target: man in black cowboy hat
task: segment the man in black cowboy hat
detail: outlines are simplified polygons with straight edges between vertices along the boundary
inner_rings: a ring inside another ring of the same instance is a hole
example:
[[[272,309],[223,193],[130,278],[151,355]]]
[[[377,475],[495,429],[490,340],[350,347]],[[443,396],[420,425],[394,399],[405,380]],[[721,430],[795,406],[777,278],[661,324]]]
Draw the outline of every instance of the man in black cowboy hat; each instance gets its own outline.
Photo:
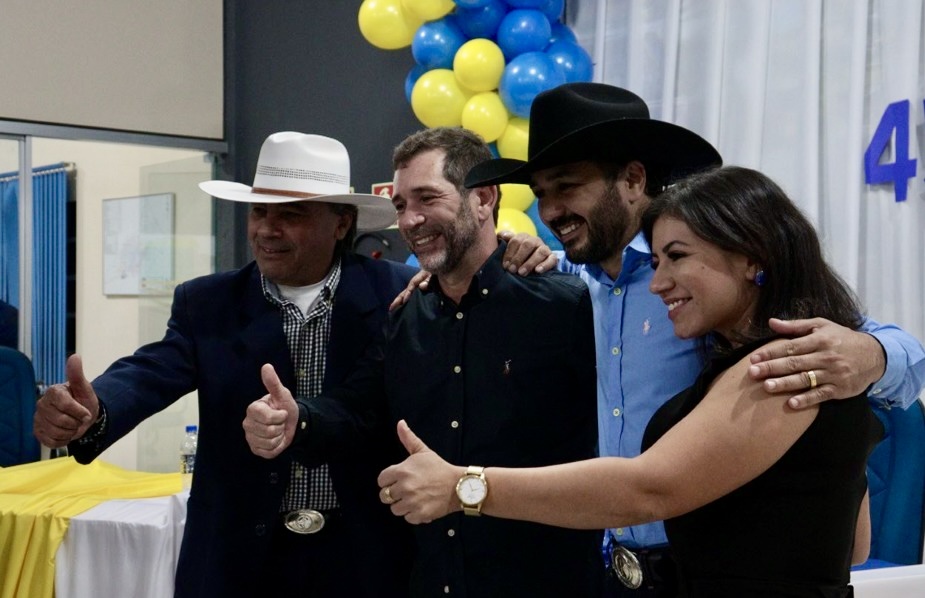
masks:
[[[666,185],[688,174],[721,164],[721,157],[709,143],[691,131],[672,124],[651,119],[645,101],[627,90],[596,83],[573,83],[539,94],[531,109],[528,160],[494,159],[474,167],[465,178],[467,187],[509,183],[529,183],[539,200],[539,215],[563,244],[565,255],[558,268],[579,275],[589,286],[594,307],[598,374],[599,451],[602,456],[632,457],[639,454],[642,435],[652,414],[665,401],[691,384],[702,365],[696,342],[675,338],[665,304],[649,291],[651,252],[639,230],[641,215],[650,202]],[[879,401],[900,405],[913,400],[919,394],[922,375],[906,368],[906,355],[922,355],[921,345],[903,331],[868,321],[864,327],[873,335],[856,332],[821,319],[776,324],[782,335],[803,336],[753,356],[755,378],[768,378],[769,390],[797,394],[789,400],[795,408],[827,399],[855,396],[866,388]],[[661,523],[609,530],[607,534],[608,562],[614,557],[622,565],[612,572],[608,589],[610,595],[647,596],[676,596],[675,570]],[[520,267],[515,238],[505,258],[512,272]]]
[[[87,463],[146,418],[194,390],[199,392],[199,442],[182,546],[177,567],[176,597],[330,596],[406,596],[410,570],[410,532],[377,501],[376,477],[382,466],[394,460],[388,448],[402,449],[392,438],[358,460],[347,457],[307,466],[288,452],[271,461],[253,456],[241,428],[248,405],[265,392],[260,367],[271,362],[284,382],[309,397],[340,382],[382,330],[390,301],[415,271],[404,265],[356,256],[349,251],[355,230],[381,230],[396,221],[395,211],[387,197],[349,193],[349,156],[341,142],[324,136],[287,132],[272,134],[261,147],[253,187],[221,180],[200,184],[213,197],[250,203],[247,232],[255,261],[238,270],[196,278],[177,286],[165,337],[118,361],[91,383],[84,376],[79,356],[72,356],[67,363],[68,384],[54,385],[38,403],[34,426],[37,438],[50,447],[66,445],[79,462]]]

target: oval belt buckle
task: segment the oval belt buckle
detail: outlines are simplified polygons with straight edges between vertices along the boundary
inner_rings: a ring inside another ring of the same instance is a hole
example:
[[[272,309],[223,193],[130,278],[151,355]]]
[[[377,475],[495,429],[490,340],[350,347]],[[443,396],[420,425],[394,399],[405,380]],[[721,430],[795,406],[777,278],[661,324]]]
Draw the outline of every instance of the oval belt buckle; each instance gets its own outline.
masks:
[[[636,555],[621,545],[615,545],[612,554],[612,567],[618,578],[623,585],[630,589],[637,589],[642,586],[643,578],[643,572]]]
[[[301,509],[287,513],[285,520],[285,526],[291,531],[300,534],[313,534],[318,532],[324,527],[325,521],[324,516],[318,511],[310,509]]]

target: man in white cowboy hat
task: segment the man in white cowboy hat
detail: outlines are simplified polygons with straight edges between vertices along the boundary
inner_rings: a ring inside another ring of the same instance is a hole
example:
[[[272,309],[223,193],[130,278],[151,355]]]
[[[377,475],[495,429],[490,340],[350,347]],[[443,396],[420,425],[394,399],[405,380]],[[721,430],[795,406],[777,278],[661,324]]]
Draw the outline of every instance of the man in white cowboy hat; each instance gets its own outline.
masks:
[[[254,453],[271,459],[291,444],[310,454],[338,454],[355,449],[370,428],[396,436],[396,423],[403,419],[444,458],[473,465],[460,481],[460,494],[454,498],[464,511],[415,527],[416,553],[411,586],[412,596],[597,596],[603,584],[599,530],[575,530],[478,516],[486,490],[479,477],[481,467],[492,465],[546,465],[594,457],[596,442],[594,347],[591,305],[586,286],[577,278],[555,272],[524,278],[504,271],[500,260],[505,248],[494,232],[500,194],[496,185],[466,190],[461,184],[468,169],[492,155],[479,136],[460,128],[433,128],[410,135],[393,151],[394,202],[402,235],[423,265],[436,275],[427,293],[416,293],[402,309],[391,316],[384,344],[373,352],[344,387],[309,401],[297,400],[268,373],[270,395],[250,408],[245,426]],[[407,513],[401,500],[411,483],[380,479],[381,497],[399,517]]]
[[[722,163],[720,155],[709,143],[688,129],[651,119],[645,101],[627,90],[599,83],[573,83],[539,94],[531,108],[528,160],[494,159],[474,167],[466,177],[466,187],[506,183],[529,183],[539,200],[539,215],[565,247],[558,269],[579,275],[589,286],[594,307],[598,373],[599,448],[601,456],[632,457],[639,454],[642,435],[655,409],[692,383],[703,364],[695,341],[677,339],[660,298],[649,291],[651,252],[640,232],[640,217],[654,196],[675,179]],[[800,337],[754,354],[752,376],[768,379],[769,390],[797,394],[789,400],[795,409],[828,399],[852,397],[869,388],[870,397],[890,405],[907,405],[918,396],[925,378],[925,352],[919,342],[894,326],[881,326],[869,319],[865,324],[866,335],[818,318],[774,324],[784,336]],[[621,564],[608,580],[608,596],[677,596],[676,574],[662,524],[658,523],[607,531],[608,560],[615,557]],[[505,258],[512,272],[520,267],[515,238]]]
[[[197,389],[200,421],[198,450],[176,578],[176,596],[402,596],[407,594],[410,535],[377,501],[376,477],[383,464],[394,460],[389,447],[402,448],[391,437],[358,459],[348,456],[329,461],[301,460],[291,451],[269,461],[252,455],[241,427],[249,404],[265,393],[260,367],[270,362],[283,381],[304,396],[312,396],[341,381],[385,325],[388,304],[415,271],[404,265],[361,257],[348,251],[355,230],[377,230],[393,225],[397,214],[387,197],[350,193],[348,153],[339,140],[285,131],[268,136],[260,152],[253,187],[224,181],[202,182],[201,189],[216,197],[251,204],[247,232],[255,260],[240,270],[201,277],[178,285],[165,337],[116,362],[90,384],[84,376],[79,356],[68,359],[68,384],[53,386],[39,401],[34,425],[36,437],[51,448],[66,445],[79,462],[88,463],[144,419]]]

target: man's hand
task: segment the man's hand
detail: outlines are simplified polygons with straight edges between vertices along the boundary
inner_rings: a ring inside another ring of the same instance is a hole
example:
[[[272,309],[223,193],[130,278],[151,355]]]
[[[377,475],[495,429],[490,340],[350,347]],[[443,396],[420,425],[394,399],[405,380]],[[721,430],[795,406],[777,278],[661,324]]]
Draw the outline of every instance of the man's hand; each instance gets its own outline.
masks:
[[[421,270],[413,276],[405,289],[400,292],[392,302],[389,307],[389,312],[405,304],[410,298],[412,293],[419,288],[426,289],[432,274],[424,270]]]
[[[777,340],[752,353],[749,374],[754,380],[764,380],[764,389],[772,393],[798,393],[788,399],[790,408],[800,409],[831,399],[843,399],[858,395],[883,376],[886,365],[885,353],[877,340],[869,334],[852,330],[822,318],[786,321],[772,318],[769,322],[771,328],[778,333],[796,338]]]
[[[42,444],[51,448],[61,447],[83,436],[91,425],[95,423],[99,415],[99,401],[90,383],[84,375],[80,355],[74,354],[66,361],[66,383],[51,386],[37,402],[33,423],[35,436]]]
[[[274,458],[284,451],[293,441],[298,420],[298,407],[290,392],[280,381],[272,365],[266,363],[261,369],[261,377],[269,394],[249,405],[242,426],[245,432],[245,438],[254,454],[269,459]]]
[[[502,266],[510,272],[524,276],[532,272],[539,273],[554,269],[559,260],[549,247],[540,238],[524,233],[514,233],[510,231],[500,231],[498,235],[500,239],[507,242],[508,246],[502,258]]]
[[[378,478],[378,483],[381,489],[379,495],[380,501],[390,506],[393,515],[404,517],[407,522],[413,524],[429,523],[434,520],[461,508],[455,494],[455,484],[465,472],[464,468],[453,466],[445,461],[423,443],[411,430],[405,421],[401,420],[397,427],[398,436],[410,456],[400,464],[391,466],[382,471]]]

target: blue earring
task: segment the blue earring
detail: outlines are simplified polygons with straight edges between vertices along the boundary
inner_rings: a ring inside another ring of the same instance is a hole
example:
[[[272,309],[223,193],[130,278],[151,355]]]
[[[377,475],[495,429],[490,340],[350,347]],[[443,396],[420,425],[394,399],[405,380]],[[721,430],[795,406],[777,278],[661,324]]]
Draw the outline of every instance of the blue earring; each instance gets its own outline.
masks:
[[[766,275],[764,270],[758,270],[755,275],[754,282],[759,288],[764,285],[766,281]]]

